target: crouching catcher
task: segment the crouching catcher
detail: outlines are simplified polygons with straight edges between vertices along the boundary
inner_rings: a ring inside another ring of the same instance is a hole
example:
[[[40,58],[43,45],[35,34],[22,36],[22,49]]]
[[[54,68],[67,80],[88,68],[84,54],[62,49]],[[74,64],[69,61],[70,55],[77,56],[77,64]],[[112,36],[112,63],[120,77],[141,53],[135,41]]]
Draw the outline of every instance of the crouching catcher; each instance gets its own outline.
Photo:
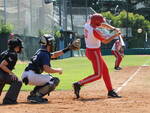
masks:
[[[58,85],[60,81],[59,78],[55,77],[52,76],[51,73],[57,73],[62,74],[63,70],[60,68],[53,68],[50,63],[51,59],[52,58],[56,58],[62,55],[68,51],[71,50],[78,50],[80,47],[80,40],[76,40],[71,43],[64,49],[59,51],[53,52],[52,52],[53,50],[54,40],[53,36],[49,35],[43,35],[40,39],[41,48],[37,51],[31,59],[31,61],[25,69],[25,70],[22,75],[22,79],[25,84],[28,85],[34,85],[35,87],[30,93],[30,94],[27,98],[28,101],[32,103],[43,103],[48,102],[48,99],[43,97],[48,94],[49,95],[52,90],[53,92]],[[43,72],[48,73],[46,74],[42,74]]]

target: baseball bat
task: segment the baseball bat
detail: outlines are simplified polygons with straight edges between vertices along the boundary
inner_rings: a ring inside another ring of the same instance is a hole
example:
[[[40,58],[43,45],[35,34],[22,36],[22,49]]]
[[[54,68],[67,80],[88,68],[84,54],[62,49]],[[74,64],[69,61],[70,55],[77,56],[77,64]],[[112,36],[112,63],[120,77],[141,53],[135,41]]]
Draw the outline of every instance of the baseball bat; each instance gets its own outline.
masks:
[[[119,35],[119,40],[121,41],[121,45],[124,46],[125,46],[125,44],[121,35]]]

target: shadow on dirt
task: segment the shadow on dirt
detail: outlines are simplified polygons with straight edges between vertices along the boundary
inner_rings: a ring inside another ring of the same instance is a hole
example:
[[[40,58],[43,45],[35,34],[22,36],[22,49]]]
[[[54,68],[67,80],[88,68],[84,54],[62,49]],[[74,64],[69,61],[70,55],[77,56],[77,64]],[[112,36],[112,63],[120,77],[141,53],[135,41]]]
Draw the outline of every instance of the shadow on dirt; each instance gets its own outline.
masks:
[[[76,99],[77,101],[81,101],[85,102],[92,101],[104,100],[104,98],[79,98],[81,99]]]
[[[32,103],[32,105],[43,104],[49,104],[51,102],[41,103],[36,103],[24,102],[19,102],[16,104],[0,104],[0,106],[12,106],[22,104],[27,104],[31,105]]]

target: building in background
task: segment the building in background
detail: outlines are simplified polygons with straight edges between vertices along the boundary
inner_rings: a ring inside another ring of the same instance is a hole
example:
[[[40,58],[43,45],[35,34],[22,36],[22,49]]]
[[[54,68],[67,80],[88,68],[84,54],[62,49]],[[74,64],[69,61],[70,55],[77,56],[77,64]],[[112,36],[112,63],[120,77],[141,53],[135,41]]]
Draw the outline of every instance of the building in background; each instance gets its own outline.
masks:
[[[67,31],[68,30],[74,31],[80,35],[82,35],[83,26],[84,24],[87,20],[89,15],[94,14],[92,13],[99,12],[110,11],[115,14],[119,14],[120,11],[125,10],[128,12],[133,12],[141,14],[147,19],[150,20],[150,0],[0,0],[0,19],[4,20],[0,22],[9,23],[13,24],[15,28],[13,32],[16,34],[21,34],[29,36],[38,36],[40,31],[44,32],[48,32],[53,33],[54,31],[61,30]]]

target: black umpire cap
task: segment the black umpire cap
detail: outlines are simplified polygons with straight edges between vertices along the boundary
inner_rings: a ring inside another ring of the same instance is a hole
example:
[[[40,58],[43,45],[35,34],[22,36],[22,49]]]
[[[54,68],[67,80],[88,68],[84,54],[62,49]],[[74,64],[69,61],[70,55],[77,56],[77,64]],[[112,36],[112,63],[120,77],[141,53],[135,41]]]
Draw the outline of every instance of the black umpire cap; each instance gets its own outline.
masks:
[[[23,48],[23,43],[21,39],[17,38],[13,39],[8,40],[8,45],[9,49],[13,49],[18,46],[21,48]]]

